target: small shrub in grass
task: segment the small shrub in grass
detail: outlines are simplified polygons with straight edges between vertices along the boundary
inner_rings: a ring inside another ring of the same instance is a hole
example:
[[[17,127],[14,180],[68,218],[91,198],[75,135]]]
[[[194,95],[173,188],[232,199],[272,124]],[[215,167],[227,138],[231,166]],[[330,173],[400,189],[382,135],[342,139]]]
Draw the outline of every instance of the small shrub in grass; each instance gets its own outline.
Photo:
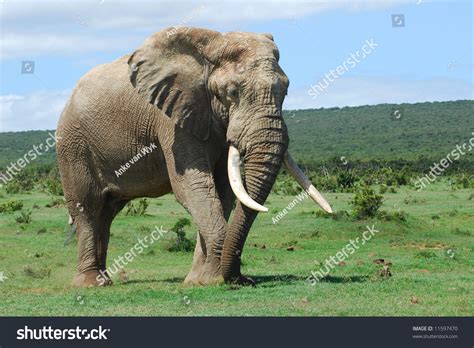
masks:
[[[10,181],[5,187],[5,189],[6,193],[11,194],[16,194],[20,192],[21,190],[20,185],[15,181]]]
[[[26,193],[31,191],[34,187],[34,183],[30,175],[27,174],[23,172],[19,172],[13,180],[6,185],[5,186],[5,191],[9,194]]]
[[[11,201],[4,202],[0,204],[0,213],[12,213],[15,211],[21,210],[23,208],[23,204],[21,201],[13,200],[9,200]]]
[[[26,211],[22,210],[20,213],[20,215],[15,217],[15,221],[20,224],[28,224],[32,222],[32,218],[31,217],[32,211]]]
[[[56,196],[63,196],[63,190],[61,182],[58,178],[52,178],[48,177],[44,182],[45,190],[49,193]]]
[[[175,252],[181,251],[186,252],[190,252],[194,250],[195,244],[193,241],[186,237],[186,233],[184,228],[191,225],[190,219],[185,218],[180,218],[170,230],[171,231],[176,233],[176,237],[172,238],[171,240],[165,247],[166,251]]]
[[[333,192],[343,191],[347,192],[352,190],[352,188],[342,189],[341,191],[341,186],[339,186],[336,175],[322,175],[321,176],[319,172],[315,173],[310,173],[310,179],[313,184],[320,189],[324,191],[328,191]]]
[[[357,178],[351,170],[345,170],[347,171],[342,171],[338,173],[337,179],[337,183],[340,188],[344,189],[353,188],[357,180]]]
[[[406,221],[408,214],[404,211],[397,211],[393,213],[394,219],[400,221]]]
[[[357,190],[353,199],[351,203],[354,207],[354,216],[358,219],[363,219],[373,217],[375,217],[377,212],[381,206],[383,202],[383,196],[375,193],[373,189],[369,186],[364,185]]]
[[[127,215],[136,216],[142,216],[146,215],[146,211],[149,205],[147,198],[143,198],[138,201],[138,205],[132,202],[127,203],[125,214]]]
[[[272,188],[272,192],[279,195],[285,195],[290,196],[297,195],[301,192],[301,188],[295,181],[295,180],[288,175],[279,175],[277,180],[273,186]]]
[[[456,175],[451,178],[451,181],[454,186],[458,188],[464,188],[462,189],[470,188],[474,188],[474,176],[470,175],[466,173],[461,173],[463,174]]]

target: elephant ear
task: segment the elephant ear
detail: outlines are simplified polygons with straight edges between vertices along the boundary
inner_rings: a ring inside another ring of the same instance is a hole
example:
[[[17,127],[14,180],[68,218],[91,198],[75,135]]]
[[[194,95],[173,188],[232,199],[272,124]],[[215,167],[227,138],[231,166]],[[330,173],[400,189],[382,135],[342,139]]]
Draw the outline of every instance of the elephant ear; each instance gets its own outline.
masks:
[[[130,81],[137,91],[142,95],[152,104],[156,106],[179,126],[202,140],[206,140],[209,135],[211,116],[210,95],[207,86],[210,64],[205,55],[208,44],[220,33],[201,29],[179,27],[166,29],[155,34],[146,40],[142,47],[133,53],[128,62]]]

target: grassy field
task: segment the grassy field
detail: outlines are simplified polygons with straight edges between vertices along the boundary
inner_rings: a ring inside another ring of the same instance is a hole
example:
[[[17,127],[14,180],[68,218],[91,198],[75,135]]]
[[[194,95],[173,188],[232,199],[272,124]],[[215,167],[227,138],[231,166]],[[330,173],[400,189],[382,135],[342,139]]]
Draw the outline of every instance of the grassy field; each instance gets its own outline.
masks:
[[[0,270],[7,277],[0,285],[0,316],[44,315],[49,316],[144,316],[148,315],[183,316],[253,316],[258,315],[269,316],[463,316],[474,315],[474,200],[471,189],[451,191],[443,182],[437,182],[420,193],[405,187],[399,188],[397,193],[386,193],[382,209],[389,211],[402,210],[408,214],[407,221],[355,220],[349,216],[337,219],[318,217],[316,206],[308,199],[297,205],[275,226],[271,218],[295,197],[271,195],[267,203],[271,213],[260,214],[250,233],[243,257],[243,272],[255,280],[258,286],[240,288],[228,285],[188,288],[181,284],[192,262],[192,253],[168,252],[163,247],[171,232],[125,267],[126,276],[114,277],[114,285],[106,288],[74,289],[69,286],[75,270],[76,254],[75,240],[64,246],[67,235],[67,214],[64,207],[50,208],[45,207],[53,198],[43,193],[10,195],[0,190],[0,203],[14,199],[23,201],[25,209],[32,209],[32,222],[23,227],[14,220],[20,213],[0,214]],[[188,215],[171,194],[161,198],[149,200],[148,216],[137,217],[120,214],[113,223],[109,253],[109,261],[127,251],[155,225],[170,229],[178,219]],[[379,232],[341,265],[332,270],[329,277],[313,286],[306,280],[312,270],[317,271],[325,260],[363,232],[367,225],[374,226]],[[326,194],[336,210],[350,210],[351,193]],[[382,266],[374,263],[375,258],[391,262],[391,277],[381,277],[380,272]],[[195,239],[194,224],[186,232]]]

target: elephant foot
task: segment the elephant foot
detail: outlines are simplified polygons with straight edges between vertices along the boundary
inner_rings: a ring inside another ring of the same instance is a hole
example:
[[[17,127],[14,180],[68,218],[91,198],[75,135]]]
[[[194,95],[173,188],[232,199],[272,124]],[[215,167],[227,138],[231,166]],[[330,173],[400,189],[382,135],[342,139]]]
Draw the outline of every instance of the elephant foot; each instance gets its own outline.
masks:
[[[191,271],[187,276],[184,281],[184,285],[189,286],[196,286],[215,285],[224,283],[224,280],[222,276],[220,271],[220,267],[209,263],[210,264],[205,264],[201,267],[196,269],[191,270]]]
[[[107,276],[104,277],[99,271],[95,270],[91,270],[84,272],[80,273],[75,276],[72,282],[72,287],[85,287],[100,286],[104,286],[111,285],[112,283],[111,279]]]

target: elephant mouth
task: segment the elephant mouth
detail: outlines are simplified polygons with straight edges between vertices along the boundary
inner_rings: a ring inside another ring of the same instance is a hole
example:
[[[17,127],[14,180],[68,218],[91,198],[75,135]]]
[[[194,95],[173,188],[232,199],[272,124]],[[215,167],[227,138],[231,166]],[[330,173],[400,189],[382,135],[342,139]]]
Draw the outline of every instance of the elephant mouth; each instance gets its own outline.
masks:
[[[228,174],[231,187],[236,197],[242,204],[251,209],[260,212],[268,212],[268,208],[256,202],[247,192],[242,182],[240,170],[240,155],[238,149],[232,145],[229,147],[228,162]],[[295,178],[298,183],[321,208],[328,213],[332,213],[333,211],[329,203],[310,181],[301,169],[292,158],[290,154],[286,150],[284,157],[284,164],[289,173]]]

